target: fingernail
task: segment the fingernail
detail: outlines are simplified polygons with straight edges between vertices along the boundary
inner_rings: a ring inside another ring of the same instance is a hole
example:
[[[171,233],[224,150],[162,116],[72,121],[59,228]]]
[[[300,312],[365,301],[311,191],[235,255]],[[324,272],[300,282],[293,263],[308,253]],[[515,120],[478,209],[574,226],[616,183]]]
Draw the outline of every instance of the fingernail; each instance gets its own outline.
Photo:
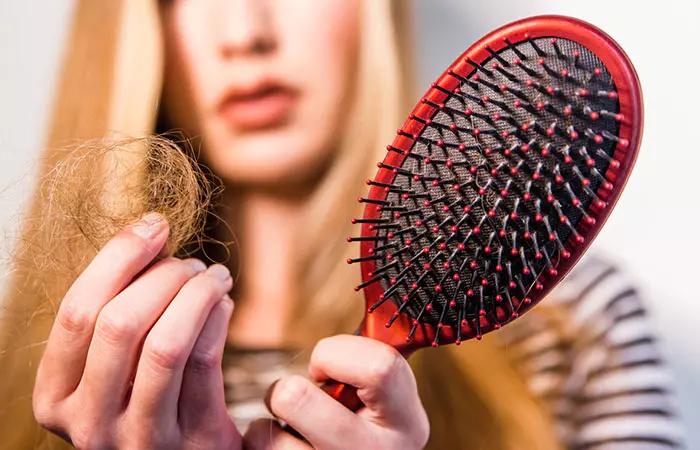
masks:
[[[227,294],[223,296],[222,302],[225,309],[226,313],[230,315],[233,311],[235,307],[235,305],[233,301],[230,296]]]
[[[208,273],[218,278],[223,281],[227,281],[230,277],[230,272],[228,268],[220,264],[216,264],[209,267]]]
[[[198,259],[188,259],[187,261],[191,268],[195,275],[205,271],[207,267],[205,263]]]
[[[143,239],[148,240],[152,238],[165,228],[166,222],[160,214],[156,213],[148,213],[141,218],[132,228],[133,233]]]
[[[264,398],[264,403],[266,406],[268,410],[273,416],[274,417],[276,417],[271,407],[271,400],[273,393],[275,387],[280,380],[279,378],[272,383],[268,389]]]

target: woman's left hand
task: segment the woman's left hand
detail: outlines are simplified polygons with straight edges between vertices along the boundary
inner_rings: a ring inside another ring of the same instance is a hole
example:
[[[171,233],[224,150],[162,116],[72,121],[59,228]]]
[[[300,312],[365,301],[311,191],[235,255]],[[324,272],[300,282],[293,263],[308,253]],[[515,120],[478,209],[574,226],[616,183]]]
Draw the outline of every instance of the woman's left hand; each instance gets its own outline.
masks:
[[[355,414],[327,394],[311,381],[299,376],[284,377],[273,384],[268,393],[267,404],[272,414],[285,422],[304,437],[308,442],[299,439],[281,429],[276,422],[269,420],[260,420],[253,423],[244,437],[244,448],[254,450],[305,450],[366,449],[401,450],[422,449],[428,440],[429,425],[426,413],[419,398],[414,376],[407,362],[394,348],[372,339],[357,336],[341,335],[321,340],[316,346],[311,357],[309,372],[312,379],[318,383],[331,379],[357,387],[358,396],[365,406]]]

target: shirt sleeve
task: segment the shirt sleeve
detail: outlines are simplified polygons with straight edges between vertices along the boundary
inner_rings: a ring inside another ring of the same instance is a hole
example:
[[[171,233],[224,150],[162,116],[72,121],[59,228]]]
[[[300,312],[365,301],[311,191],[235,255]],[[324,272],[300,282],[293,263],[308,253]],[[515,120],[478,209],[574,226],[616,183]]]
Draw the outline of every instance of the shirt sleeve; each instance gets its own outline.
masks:
[[[625,274],[609,263],[596,258],[587,258],[580,268],[562,288],[554,301],[567,312],[566,318],[572,331],[569,372],[563,381],[562,391],[564,398],[568,399],[568,407],[559,412],[568,425],[568,448],[579,450],[657,450],[683,447],[683,435],[679,420],[674,388],[674,381],[666,362],[650,313],[638,290]]]

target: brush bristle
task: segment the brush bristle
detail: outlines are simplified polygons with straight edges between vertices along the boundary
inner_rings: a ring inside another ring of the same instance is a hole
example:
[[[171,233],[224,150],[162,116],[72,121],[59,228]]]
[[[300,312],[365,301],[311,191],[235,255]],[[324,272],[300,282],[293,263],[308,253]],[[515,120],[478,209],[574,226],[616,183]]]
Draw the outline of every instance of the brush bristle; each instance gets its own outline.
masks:
[[[413,318],[413,332],[422,322],[437,326],[454,325],[460,342],[462,325],[473,324],[479,338],[481,317],[497,328],[517,316],[522,305],[530,302],[531,291],[543,289],[541,274],[556,276],[559,263],[571,255],[564,245],[570,238],[583,245],[584,239],[576,230],[580,220],[592,224],[606,204],[595,192],[614,189],[605,175],[609,166],[620,164],[612,158],[616,147],[629,144],[618,136],[621,117],[615,84],[605,66],[591,51],[575,42],[566,39],[526,38],[497,52],[487,49],[492,56],[481,62],[465,60],[475,68],[468,77],[449,72],[459,83],[459,88],[448,91],[437,83],[432,86],[448,96],[439,104],[425,98],[422,102],[437,111],[430,119],[411,115],[408,119],[425,125],[420,135],[411,135],[402,129],[397,132],[416,141],[408,153],[389,145],[389,153],[406,154],[399,168],[383,162],[379,166],[396,174],[391,184],[367,180],[387,193],[385,200],[359,199],[376,206],[380,218],[355,221],[370,223],[375,235],[348,239],[374,241],[372,252],[347,262],[374,260],[377,267],[360,289],[379,281],[384,292],[370,312],[387,300],[396,303],[399,312]]]

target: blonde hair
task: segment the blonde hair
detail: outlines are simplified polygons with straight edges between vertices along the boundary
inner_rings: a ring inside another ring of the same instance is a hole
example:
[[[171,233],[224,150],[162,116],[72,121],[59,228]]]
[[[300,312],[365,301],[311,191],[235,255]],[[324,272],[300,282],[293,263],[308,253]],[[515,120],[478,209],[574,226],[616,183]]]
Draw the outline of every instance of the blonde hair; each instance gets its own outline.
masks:
[[[12,275],[0,315],[0,434],[4,448],[65,448],[63,441],[40,428],[33,419],[31,399],[35,373],[57,306],[71,282],[104,242],[117,228],[166,197],[169,210],[160,209],[180,231],[170,243],[175,251],[201,230],[202,216],[196,214],[209,199],[193,166],[186,159],[167,159],[173,144],[157,139],[117,141],[111,144],[106,139],[113,130],[136,137],[153,131],[161,82],[162,56],[159,39],[156,1],[118,0],[99,2],[84,0],[78,2],[37,187],[15,255]],[[367,0],[363,2],[362,40],[356,89],[334,163],[308,202],[306,226],[300,232],[299,278],[305,298],[297,303],[289,340],[306,347],[322,336],[352,330],[360,320],[364,303],[350,288],[359,280],[358,268],[345,265],[346,256],[354,256],[358,248],[347,245],[342,237],[352,232],[349,219],[362,213],[353,199],[363,190],[363,179],[373,176],[397,125],[401,124],[411,102],[410,21],[406,0]],[[433,429],[428,448],[510,449],[535,448],[543,450],[560,448],[549,416],[529,392],[503,350],[491,338],[458,347],[421,351],[411,361]],[[92,142],[65,153],[67,139]],[[59,194],[73,191],[94,195],[82,196],[62,200]],[[151,164],[155,155],[159,155],[173,164]],[[195,193],[182,197],[170,194],[189,190]],[[138,77],[133,76],[134,66],[142,70]]]

